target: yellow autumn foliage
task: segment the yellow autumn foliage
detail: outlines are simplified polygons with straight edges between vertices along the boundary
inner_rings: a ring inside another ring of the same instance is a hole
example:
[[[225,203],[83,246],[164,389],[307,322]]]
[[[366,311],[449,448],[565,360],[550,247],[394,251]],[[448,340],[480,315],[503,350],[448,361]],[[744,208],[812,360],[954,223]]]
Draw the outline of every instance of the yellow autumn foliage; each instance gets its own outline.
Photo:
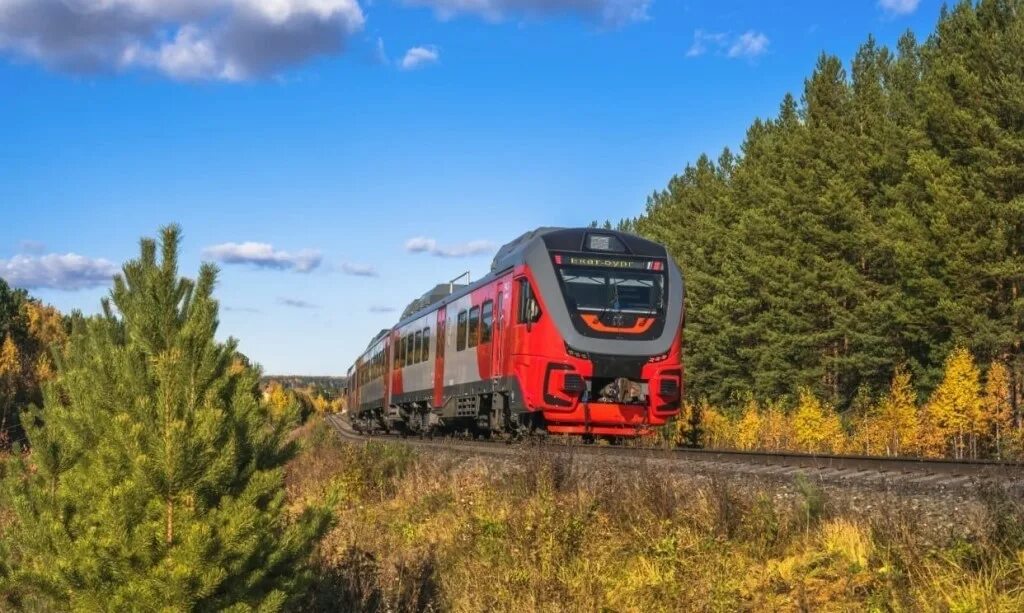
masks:
[[[764,413],[761,417],[761,423],[759,448],[773,451],[779,451],[791,449],[794,441],[793,431],[791,422],[780,403],[776,402],[771,402],[766,405]]]
[[[957,347],[946,359],[943,378],[925,406],[922,415],[919,448],[922,454],[929,457],[941,457],[947,455],[956,458],[977,457],[977,441],[984,428],[979,371],[970,352],[965,347]]]
[[[1009,437],[1012,441],[1013,429],[1013,419],[1009,372],[1006,366],[1000,362],[994,362],[989,368],[986,379],[982,404],[983,420],[986,433],[991,437],[991,445],[995,458],[1004,458]]]
[[[762,421],[758,404],[756,400],[750,398],[735,428],[735,448],[742,450],[752,450],[761,447],[761,435]]]
[[[807,389],[800,389],[798,402],[792,418],[795,442],[798,450],[808,452],[825,452],[832,453],[841,452],[845,446],[845,434],[838,416],[832,408],[825,405]]]
[[[298,404],[293,396],[277,381],[271,381],[264,392],[264,397],[271,416],[276,419],[290,419],[298,414]]]
[[[876,410],[869,415],[874,424],[872,430],[881,452],[890,456],[904,455],[917,445],[918,429],[918,421],[916,395],[911,384],[911,375],[906,369],[900,368],[896,372],[891,383],[889,393]]]
[[[6,381],[19,376],[21,371],[20,352],[10,335],[6,335],[0,347],[0,381]]]
[[[705,402],[699,406],[704,445],[711,448],[729,448],[735,446],[735,428],[731,421],[721,412],[716,408]]]

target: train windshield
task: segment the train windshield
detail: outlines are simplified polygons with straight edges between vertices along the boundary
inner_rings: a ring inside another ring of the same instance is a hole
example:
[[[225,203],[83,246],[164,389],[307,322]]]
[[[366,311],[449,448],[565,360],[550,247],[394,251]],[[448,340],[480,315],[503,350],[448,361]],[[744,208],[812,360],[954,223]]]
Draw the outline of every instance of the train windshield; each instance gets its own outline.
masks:
[[[559,271],[565,288],[567,302],[571,308],[581,312],[615,312],[642,314],[656,314],[663,306],[664,277],[663,273],[593,268],[563,268]]]

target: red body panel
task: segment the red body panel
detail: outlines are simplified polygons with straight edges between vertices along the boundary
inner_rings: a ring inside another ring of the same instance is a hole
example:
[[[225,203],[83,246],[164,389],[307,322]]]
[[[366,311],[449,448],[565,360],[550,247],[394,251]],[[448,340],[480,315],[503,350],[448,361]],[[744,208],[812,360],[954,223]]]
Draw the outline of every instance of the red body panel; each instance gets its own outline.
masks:
[[[516,318],[520,299],[517,279],[526,278],[536,288],[531,270],[524,264],[469,293],[470,305],[480,308],[487,300],[494,301],[492,341],[476,345],[476,372],[470,383],[491,382],[495,392],[520,393],[526,412],[543,414],[543,425],[552,433],[622,436],[636,436],[666,423],[667,419],[677,414],[683,390],[683,367],[681,357],[681,329],[666,355],[653,357],[643,366],[641,380],[647,384],[648,400],[646,404],[621,404],[605,402],[583,402],[580,392],[567,383],[575,376],[588,379],[594,374],[592,361],[569,355],[565,342],[552,318],[544,315],[549,311],[546,301],[562,298],[535,294],[542,314],[536,323],[519,323]],[[456,387],[446,384],[445,340],[450,332],[449,318],[454,312],[454,303],[439,306],[434,315],[437,326],[434,338],[432,403],[435,410],[443,406]],[[386,409],[394,397],[410,391],[403,380],[402,368],[396,368],[392,356],[400,338],[394,328],[386,339],[387,372],[382,377],[385,389],[382,409]],[[358,409],[375,408],[361,397],[358,370],[365,367],[362,358],[355,365],[356,379],[349,387],[350,406]]]

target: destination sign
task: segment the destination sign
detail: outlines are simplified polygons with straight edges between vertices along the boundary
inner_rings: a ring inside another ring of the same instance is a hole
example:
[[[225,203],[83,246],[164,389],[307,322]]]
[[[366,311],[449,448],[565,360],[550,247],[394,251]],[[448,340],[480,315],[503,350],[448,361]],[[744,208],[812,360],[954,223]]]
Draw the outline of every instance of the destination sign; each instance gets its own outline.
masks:
[[[642,260],[629,258],[587,255],[560,254],[555,256],[555,263],[560,265],[623,269],[648,270],[659,271],[663,269],[663,262],[656,260]]]

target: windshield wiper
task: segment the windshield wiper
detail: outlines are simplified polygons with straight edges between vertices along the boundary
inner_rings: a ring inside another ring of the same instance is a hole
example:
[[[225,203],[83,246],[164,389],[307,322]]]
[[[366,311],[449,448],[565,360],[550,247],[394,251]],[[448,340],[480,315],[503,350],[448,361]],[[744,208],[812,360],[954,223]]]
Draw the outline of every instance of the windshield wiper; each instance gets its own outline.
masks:
[[[600,322],[604,323],[604,317],[617,305],[619,298],[618,290],[619,284],[623,282],[623,279],[617,282],[612,284],[613,293],[611,298],[602,309],[597,318]]]

